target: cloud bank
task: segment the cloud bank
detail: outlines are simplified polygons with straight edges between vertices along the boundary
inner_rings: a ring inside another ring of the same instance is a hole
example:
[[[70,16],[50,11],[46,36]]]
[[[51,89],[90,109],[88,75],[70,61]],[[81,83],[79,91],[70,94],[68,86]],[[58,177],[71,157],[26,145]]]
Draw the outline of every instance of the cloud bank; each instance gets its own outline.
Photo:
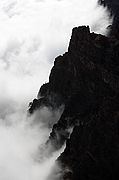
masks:
[[[9,0],[1,0],[0,5],[0,84],[2,85],[0,89],[0,94],[7,94],[12,100],[27,101],[32,98],[36,95],[41,84],[48,80],[48,75],[54,59],[58,55],[64,53],[67,49],[72,29],[74,26],[85,25],[90,25],[92,31],[103,33],[106,33],[106,28],[111,22],[108,11],[102,7],[97,5],[97,0]]]
[[[60,155],[60,151],[55,153],[47,159],[48,158],[42,157],[45,160],[41,162],[39,158],[39,148],[43,148],[42,147],[45,143],[47,140],[55,119],[55,123],[57,122],[61,114],[60,110],[55,111],[51,111],[50,109],[46,107],[42,107],[42,109],[38,110],[33,116],[28,117],[24,113],[24,117],[23,118],[23,113],[20,114],[20,112],[12,115],[12,118],[10,117],[3,120],[2,118],[0,121],[0,155],[0,179],[3,180],[47,180],[48,176],[52,169],[55,161],[58,156]],[[49,128],[49,123],[52,124]]]
[[[58,55],[64,53],[67,49],[72,29],[74,26],[85,25],[90,25],[92,31],[105,34],[107,33],[106,28],[111,22],[108,11],[104,7],[98,6],[96,0],[0,0],[0,180],[46,180],[54,164],[55,159],[59,156],[58,152],[52,157],[40,165],[34,158],[34,154],[39,151],[38,149],[47,139],[51,130],[48,124],[51,120],[51,125],[57,121],[61,114],[61,112],[52,112],[45,107],[30,118],[27,117],[26,112],[28,103],[36,96],[40,86],[46,81],[48,81],[48,76],[53,63],[54,58]]]

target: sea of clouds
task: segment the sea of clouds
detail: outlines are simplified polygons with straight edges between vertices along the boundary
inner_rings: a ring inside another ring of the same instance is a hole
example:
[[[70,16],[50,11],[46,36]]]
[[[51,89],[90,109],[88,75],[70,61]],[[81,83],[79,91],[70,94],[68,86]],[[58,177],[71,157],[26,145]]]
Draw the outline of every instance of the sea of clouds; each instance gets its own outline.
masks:
[[[0,0],[0,180],[46,180],[51,171],[55,163],[55,159],[59,156],[60,152],[57,152],[50,158],[41,163],[36,162],[35,152],[36,153],[39,147],[43,145],[47,140],[51,129],[48,125],[50,121],[54,123],[60,118],[61,113],[60,109],[54,112],[45,107],[37,112],[37,115],[30,117],[27,116],[27,110],[28,104],[37,94],[40,87],[43,83],[47,82],[51,67],[52,67],[54,58],[60,54],[64,53],[67,49],[73,27],[81,25],[90,25],[92,31],[99,33],[106,34],[107,32],[107,26],[111,24],[112,21],[106,8],[97,5],[97,0]]]

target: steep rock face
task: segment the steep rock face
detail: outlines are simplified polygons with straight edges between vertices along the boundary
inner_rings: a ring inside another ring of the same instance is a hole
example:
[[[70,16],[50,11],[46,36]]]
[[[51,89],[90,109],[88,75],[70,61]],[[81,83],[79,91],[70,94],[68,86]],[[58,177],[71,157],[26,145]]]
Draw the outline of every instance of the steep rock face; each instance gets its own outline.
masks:
[[[52,144],[55,150],[60,148],[67,139],[66,148],[58,160],[63,168],[64,172],[63,173],[62,179],[73,180],[87,180],[110,179],[108,178],[114,179],[118,176],[119,158],[119,42],[114,35],[108,38],[99,34],[90,33],[89,27],[81,26],[83,27],[74,28],[68,50],[64,55],[56,58],[49,79],[49,83],[43,85],[40,90],[38,95],[38,99],[34,100],[30,105],[29,113],[33,113],[37,109],[44,105],[52,107],[53,109],[60,107],[63,103],[65,106],[64,111],[60,119],[56,125],[55,123],[46,146],[50,143]],[[73,131],[69,139],[70,129],[73,128]]]

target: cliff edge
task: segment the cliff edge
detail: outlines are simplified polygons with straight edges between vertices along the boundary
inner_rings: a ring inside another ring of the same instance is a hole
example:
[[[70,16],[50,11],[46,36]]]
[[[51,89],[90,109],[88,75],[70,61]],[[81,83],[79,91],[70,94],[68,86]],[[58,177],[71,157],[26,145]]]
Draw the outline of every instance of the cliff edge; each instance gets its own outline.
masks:
[[[35,99],[30,105],[29,112],[32,114],[37,109],[44,105],[53,108],[51,109],[57,108],[64,104],[64,110],[59,121],[53,128],[46,146],[50,143],[52,144],[55,150],[61,148],[66,140],[66,146],[65,150],[58,159],[64,171],[62,179],[67,180],[90,180],[115,179],[119,178],[119,174],[118,170],[119,164],[119,40],[114,36],[106,37],[99,34],[91,33],[88,26],[81,26],[73,29],[68,51],[63,55],[56,58],[49,78],[49,83],[42,85],[38,94],[38,99]],[[73,129],[71,135],[69,138],[70,133],[69,129]]]

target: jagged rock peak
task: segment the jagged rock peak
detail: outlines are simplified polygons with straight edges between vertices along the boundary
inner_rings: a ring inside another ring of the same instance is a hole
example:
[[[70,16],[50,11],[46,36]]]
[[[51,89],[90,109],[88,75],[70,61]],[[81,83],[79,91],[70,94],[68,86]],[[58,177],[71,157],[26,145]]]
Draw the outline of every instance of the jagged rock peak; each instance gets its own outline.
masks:
[[[90,36],[90,31],[89,26],[79,26],[81,27],[77,27],[73,28],[72,33],[72,34],[68,50],[70,51],[75,50],[76,50],[79,45],[81,42],[89,40]]]

